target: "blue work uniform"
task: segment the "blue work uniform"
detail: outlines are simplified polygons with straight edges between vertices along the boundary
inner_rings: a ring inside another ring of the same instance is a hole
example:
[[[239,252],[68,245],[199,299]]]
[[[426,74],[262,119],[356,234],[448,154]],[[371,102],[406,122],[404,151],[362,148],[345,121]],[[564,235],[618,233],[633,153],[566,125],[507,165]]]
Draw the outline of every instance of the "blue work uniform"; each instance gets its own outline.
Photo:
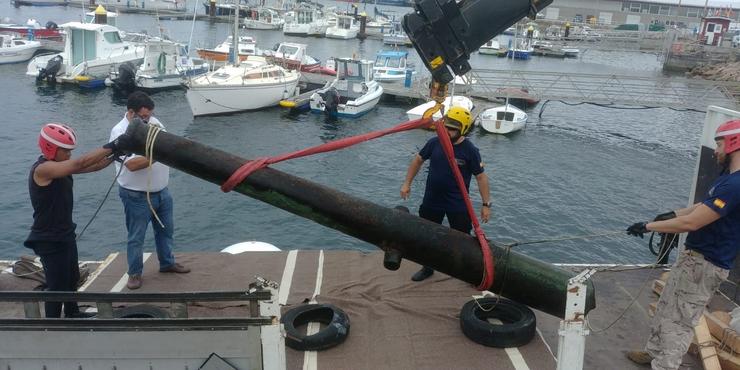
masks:
[[[467,233],[472,229],[471,222],[462,194],[459,189],[453,173],[438,137],[432,137],[418,153],[423,160],[429,160],[429,167],[424,197],[419,212],[421,217],[440,224],[446,214],[451,228]],[[466,139],[453,146],[456,161],[466,187],[469,191],[470,183],[472,176],[481,174],[484,170],[478,148],[470,140]]]
[[[698,230],[688,233],[685,244],[688,249],[697,251],[703,255],[705,259],[715,265],[724,269],[731,269],[740,246],[740,170],[733,173],[721,176],[713,183],[703,204],[719,214],[720,218]]]

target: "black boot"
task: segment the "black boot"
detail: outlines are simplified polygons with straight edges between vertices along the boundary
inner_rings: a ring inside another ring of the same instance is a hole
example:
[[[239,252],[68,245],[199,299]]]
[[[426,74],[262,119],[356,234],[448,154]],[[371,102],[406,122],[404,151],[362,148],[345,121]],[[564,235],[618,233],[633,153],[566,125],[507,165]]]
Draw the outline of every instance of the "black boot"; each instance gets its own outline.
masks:
[[[426,279],[430,277],[434,272],[432,268],[425,266],[424,267],[413,275],[411,279],[414,281],[421,281]]]

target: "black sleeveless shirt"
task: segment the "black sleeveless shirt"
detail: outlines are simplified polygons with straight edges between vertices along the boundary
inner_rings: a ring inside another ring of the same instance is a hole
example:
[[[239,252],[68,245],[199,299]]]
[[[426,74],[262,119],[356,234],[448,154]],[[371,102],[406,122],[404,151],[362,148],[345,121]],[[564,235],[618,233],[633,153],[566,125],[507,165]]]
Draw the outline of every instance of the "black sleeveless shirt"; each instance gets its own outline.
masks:
[[[32,167],[28,179],[29,192],[32,205],[34,210],[33,215],[34,222],[29,236],[24,244],[28,247],[34,248],[34,242],[63,242],[74,241],[76,224],[72,222],[73,202],[73,180],[71,175],[61,178],[54,179],[48,186],[39,186],[33,179],[34,172],[38,165],[45,162],[45,158],[42,155]]]

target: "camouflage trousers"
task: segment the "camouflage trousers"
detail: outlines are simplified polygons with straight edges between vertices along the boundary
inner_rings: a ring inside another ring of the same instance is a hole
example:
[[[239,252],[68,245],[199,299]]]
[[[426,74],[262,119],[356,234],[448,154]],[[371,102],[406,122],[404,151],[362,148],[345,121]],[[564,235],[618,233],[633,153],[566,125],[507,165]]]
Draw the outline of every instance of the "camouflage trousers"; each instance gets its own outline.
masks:
[[[651,365],[653,370],[673,370],[678,369],[682,362],[682,357],[686,353],[694,335],[693,329],[698,323],[709,300],[719,287],[720,283],[728,277],[729,271],[716,266],[707,260],[699,253],[685,249],[680,254],[672,269],[657,305],[657,309],[651,325],[651,335],[646,346],[646,350],[653,358]]]

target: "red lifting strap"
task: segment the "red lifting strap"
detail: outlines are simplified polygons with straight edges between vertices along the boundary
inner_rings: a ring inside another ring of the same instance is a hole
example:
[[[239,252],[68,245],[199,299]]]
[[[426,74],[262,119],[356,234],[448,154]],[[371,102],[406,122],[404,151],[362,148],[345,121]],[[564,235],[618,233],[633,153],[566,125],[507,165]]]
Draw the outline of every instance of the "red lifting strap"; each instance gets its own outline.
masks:
[[[446,157],[454,175],[459,189],[463,196],[469,216],[472,222],[476,236],[480,245],[484,263],[484,271],[483,278],[477,289],[482,291],[487,289],[492,285],[494,277],[494,267],[493,258],[491,251],[484,233],[480,226],[471,201],[455,158],[453,146],[446,128],[443,124],[443,120],[439,120],[435,122],[435,128]]]
[[[222,192],[229,192],[253,172],[272,164],[287,160],[336,150],[344,148],[390,134],[429,126],[432,122],[431,118],[422,118],[405,122],[393,127],[364,134],[345,138],[301,150],[272,157],[260,157],[247,162],[234,172],[221,186]],[[486,290],[492,285],[494,273],[493,258],[489,246],[475,214],[465,186],[455,160],[451,142],[446,130],[443,125],[443,118],[435,122],[436,129],[449,163],[455,175],[457,183],[464,197],[469,215],[473,223],[475,232],[480,244],[484,262],[484,273],[483,280],[477,288],[481,290]]]

